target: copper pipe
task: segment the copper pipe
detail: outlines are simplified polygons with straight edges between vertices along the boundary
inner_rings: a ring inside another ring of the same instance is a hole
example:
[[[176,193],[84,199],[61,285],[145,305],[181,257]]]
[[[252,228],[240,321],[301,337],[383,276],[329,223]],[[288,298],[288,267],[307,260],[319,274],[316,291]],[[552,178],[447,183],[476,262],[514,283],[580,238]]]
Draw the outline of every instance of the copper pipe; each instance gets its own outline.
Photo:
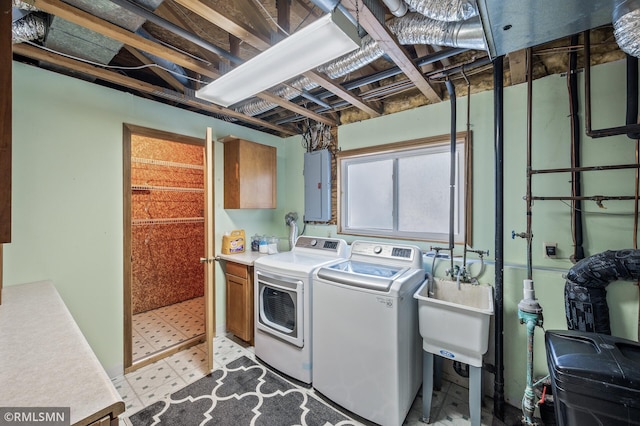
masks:
[[[532,280],[532,190],[532,177],[531,173],[532,165],[532,96],[533,74],[533,57],[531,48],[527,48],[526,52],[527,68],[527,127],[526,158],[526,228],[527,250],[527,279]]]
[[[636,169],[640,168],[640,164],[627,164],[625,165],[616,165],[594,166],[573,167],[567,168],[546,169],[532,170],[531,171],[532,174],[538,174],[559,173],[563,172],[584,171],[600,171],[607,170],[630,169]]]
[[[594,196],[534,196],[530,198],[533,200],[585,200],[598,202],[612,200],[620,201],[623,200],[635,200],[637,196],[603,196],[598,195]]]

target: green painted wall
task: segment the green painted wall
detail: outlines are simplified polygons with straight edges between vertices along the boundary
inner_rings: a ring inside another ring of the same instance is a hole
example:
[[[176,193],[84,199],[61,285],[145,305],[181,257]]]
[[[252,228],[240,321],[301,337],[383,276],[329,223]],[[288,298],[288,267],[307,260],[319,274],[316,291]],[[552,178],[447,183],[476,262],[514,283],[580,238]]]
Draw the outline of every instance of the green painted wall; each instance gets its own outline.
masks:
[[[277,137],[103,87],[87,82],[13,62],[13,242],[4,246],[4,276],[5,286],[45,279],[52,279],[72,314],[105,368],[111,375],[121,371],[123,362],[123,269],[122,154],[123,122],[196,137],[204,138],[206,126],[213,127],[215,136],[220,137],[231,134],[265,144],[282,147],[283,140]],[[223,209],[223,146],[216,142],[215,151],[216,227],[215,243],[219,246],[224,231],[244,227],[248,233],[271,229],[274,218],[274,210],[258,210],[236,211]],[[224,277],[217,266],[217,325],[224,326]],[[279,172],[284,168],[283,150],[278,148]],[[277,202],[283,203],[285,191],[280,188]]]
[[[5,246],[4,266],[5,286],[44,279],[52,279],[103,365],[112,374],[122,367],[122,123],[129,123],[199,137],[209,125],[217,136],[234,135],[278,147],[278,208],[273,210],[222,210],[223,178],[221,144],[216,144],[216,244],[220,243],[224,231],[243,227],[249,236],[255,233],[287,236],[284,214],[296,210],[302,218],[304,203],[302,167],[303,152],[300,137],[280,138],[14,62],[13,242]],[[525,330],[517,321],[517,303],[522,297],[522,281],[526,274],[526,241],[510,238],[511,230],[525,231],[525,201],[526,84],[505,88],[505,276],[505,371],[507,400],[517,406],[524,390],[526,353]],[[537,295],[543,305],[546,329],[566,329],[563,307],[563,275],[571,266],[570,208],[558,201],[537,201],[533,211],[533,262]],[[471,125],[473,133],[474,186],[473,247],[492,251],[488,261],[493,261],[494,225],[493,94],[486,92],[471,96]],[[534,81],[534,168],[562,167],[569,166],[569,127],[566,79],[557,75]],[[339,143],[342,150],[449,133],[449,102],[439,104],[339,127]],[[610,201],[601,209],[593,203],[585,203],[585,249],[588,256],[609,249],[633,248],[633,203]],[[594,128],[617,126],[624,120],[624,61],[593,68]],[[621,282],[608,286],[613,334],[637,340],[638,291],[634,284]],[[583,165],[630,163],[635,159],[635,143],[623,136],[603,139],[583,138]],[[586,195],[605,194],[633,195],[634,171],[584,173],[584,191]],[[568,174],[534,178],[534,195],[567,195],[570,187]],[[546,363],[542,332],[537,330],[535,362],[536,374],[546,374]],[[558,242],[560,260],[542,259],[542,242]],[[334,226],[307,226],[306,235],[337,235]],[[466,96],[458,99],[458,131],[465,130]],[[217,323],[224,323],[224,286],[218,286]],[[480,281],[493,284],[495,274],[490,263]],[[417,242],[426,250],[434,242]],[[486,359],[492,363],[494,350],[490,349]],[[219,267],[216,281],[224,281]]]
[[[526,330],[517,319],[517,304],[522,298],[522,281],[526,276],[526,242],[522,239],[511,239],[511,231],[526,232],[525,200],[526,183],[526,84],[505,88],[504,123],[505,160],[504,257],[506,264],[504,275],[504,336],[505,389],[507,400],[518,407],[526,381]],[[572,265],[568,258],[573,252],[570,222],[570,208],[559,201],[536,201],[533,208],[533,262],[536,293],[543,307],[546,329],[566,329],[562,276]],[[493,92],[472,95],[470,123],[473,134],[473,245],[475,249],[490,250],[489,264],[481,278],[482,282],[494,284],[494,161]],[[535,81],[533,87],[533,169],[570,167],[570,130],[568,99],[565,76],[554,75]],[[339,147],[343,150],[450,133],[450,103],[444,102],[404,112],[339,127],[338,134]],[[583,204],[585,228],[584,246],[587,256],[611,249],[633,248],[633,202],[610,201],[604,203],[605,210],[590,202]],[[618,62],[595,67],[592,71],[593,128],[613,127],[625,123],[625,63]],[[634,283],[620,282],[608,286],[613,334],[634,340],[638,337],[638,290]],[[635,162],[635,142],[623,136],[594,140],[583,135],[582,165],[626,164]],[[583,190],[585,195],[634,195],[634,171],[612,171],[583,173]],[[289,209],[302,213],[304,209],[302,170],[303,149],[298,138],[291,138],[287,151]],[[570,174],[557,174],[549,176],[535,176],[533,182],[534,196],[570,195]],[[537,375],[545,375],[547,370],[542,329],[537,330],[535,345],[535,369]],[[467,95],[457,98],[458,132],[466,129]],[[559,260],[543,259],[542,242],[558,242]],[[336,226],[307,226],[307,235],[336,236]],[[580,118],[584,132],[583,81],[580,74]],[[416,242],[423,249],[439,244],[432,242]],[[493,362],[493,342],[485,360]],[[443,276],[446,265],[441,265],[436,273]],[[492,376],[490,381],[489,393],[493,393]],[[354,237],[338,235],[351,242]],[[462,246],[455,250],[461,255]]]

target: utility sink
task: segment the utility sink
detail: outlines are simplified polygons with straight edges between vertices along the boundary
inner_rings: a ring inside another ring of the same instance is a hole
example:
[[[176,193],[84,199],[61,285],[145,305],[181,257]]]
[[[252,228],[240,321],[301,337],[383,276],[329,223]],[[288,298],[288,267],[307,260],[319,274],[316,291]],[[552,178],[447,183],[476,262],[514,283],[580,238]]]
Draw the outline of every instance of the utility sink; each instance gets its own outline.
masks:
[[[423,341],[423,349],[428,352],[477,367],[482,367],[482,357],[488,349],[490,319],[494,312],[493,287],[489,285],[477,285],[462,283],[458,284],[454,281],[432,278],[433,282],[433,295],[429,297],[429,279],[425,281],[414,295],[418,302],[419,328]]]

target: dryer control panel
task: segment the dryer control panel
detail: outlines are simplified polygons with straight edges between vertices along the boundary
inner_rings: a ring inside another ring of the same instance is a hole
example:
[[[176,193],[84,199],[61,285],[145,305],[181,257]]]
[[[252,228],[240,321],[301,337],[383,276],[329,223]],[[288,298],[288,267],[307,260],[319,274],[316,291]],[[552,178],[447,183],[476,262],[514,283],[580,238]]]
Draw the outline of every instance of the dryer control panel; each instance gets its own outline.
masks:
[[[349,251],[345,241],[341,239],[306,236],[301,236],[297,238],[293,251],[314,250],[318,252],[330,252],[335,254],[340,257],[345,257]]]

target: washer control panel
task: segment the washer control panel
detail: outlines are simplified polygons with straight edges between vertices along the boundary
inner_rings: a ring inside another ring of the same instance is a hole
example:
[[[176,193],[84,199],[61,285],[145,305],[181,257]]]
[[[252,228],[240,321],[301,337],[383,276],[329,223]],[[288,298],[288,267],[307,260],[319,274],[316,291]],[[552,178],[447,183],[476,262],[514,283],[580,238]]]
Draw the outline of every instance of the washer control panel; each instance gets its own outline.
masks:
[[[412,264],[417,260],[421,260],[422,252],[417,246],[409,246],[387,243],[364,241],[353,241],[351,248],[351,252],[352,256],[366,256],[374,258],[379,258],[396,261],[405,262],[408,264]]]

